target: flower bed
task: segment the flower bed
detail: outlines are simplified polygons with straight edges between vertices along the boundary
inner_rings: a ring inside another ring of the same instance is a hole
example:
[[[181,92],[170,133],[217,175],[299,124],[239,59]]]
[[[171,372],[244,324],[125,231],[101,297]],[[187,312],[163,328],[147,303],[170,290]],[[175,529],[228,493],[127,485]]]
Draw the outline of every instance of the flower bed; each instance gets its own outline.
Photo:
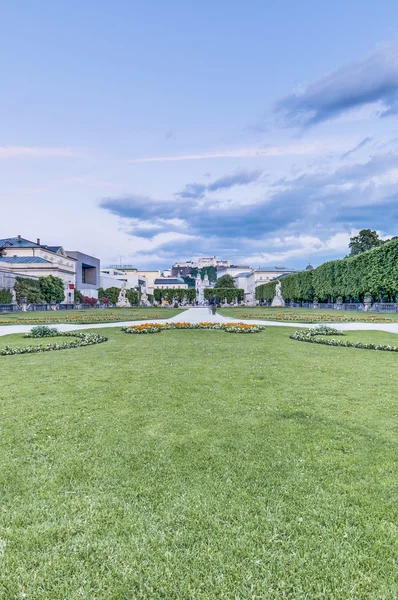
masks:
[[[92,333],[91,334],[75,332],[58,332],[57,330],[43,327],[38,327],[33,329],[30,333],[25,334],[24,338],[28,338],[63,337],[72,337],[77,339],[70,341],[59,343],[48,343],[44,345],[33,345],[22,347],[17,347],[7,346],[0,350],[0,356],[23,354],[28,354],[75,348],[97,344],[108,341],[107,337]],[[51,333],[44,331],[45,329],[50,330]],[[39,329],[43,331],[33,331]]]
[[[262,331],[266,328],[261,325],[253,325],[240,322],[240,323],[231,322],[223,324],[211,322],[201,322],[196,324],[187,322],[178,322],[174,323],[161,324],[157,323],[138,325],[134,325],[122,327],[123,332],[131,334],[140,334],[157,333],[163,330],[182,329],[203,329],[220,330],[233,333],[254,333]]]
[[[237,313],[234,316],[238,318],[281,321],[290,322],[317,323],[318,322],[355,322],[378,323],[384,323],[395,322],[394,320],[383,316],[372,316],[350,317],[342,313],[334,313],[307,315],[300,315],[296,313],[282,313],[258,314]]]
[[[66,314],[62,311],[57,311],[56,313],[52,313],[51,317],[45,318],[39,318],[7,319],[0,319],[0,324],[26,324],[41,324],[45,325],[48,324],[61,323],[86,324],[109,323],[121,321],[136,320],[148,320],[161,318],[159,314],[134,314],[132,318],[126,314],[122,315],[116,313],[104,314],[93,313],[87,314]]]
[[[348,347],[360,349],[384,351],[398,352],[398,347],[390,345],[347,341],[346,340],[330,339],[320,336],[344,336],[344,333],[332,328],[322,327],[311,329],[305,329],[297,330],[290,338],[297,341],[306,342],[338,347]]]

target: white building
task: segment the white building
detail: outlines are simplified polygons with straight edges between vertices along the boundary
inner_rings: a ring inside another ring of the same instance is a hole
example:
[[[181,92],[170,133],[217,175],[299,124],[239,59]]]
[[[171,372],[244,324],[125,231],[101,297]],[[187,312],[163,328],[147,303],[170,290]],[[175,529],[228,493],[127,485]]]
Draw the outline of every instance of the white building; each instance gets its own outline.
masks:
[[[227,267],[223,267],[219,269],[217,269],[217,279],[225,275],[232,275],[232,277],[234,277],[242,273],[243,272],[250,272],[253,270],[247,265],[232,265]]]
[[[188,285],[184,281],[183,279],[175,277],[159,277],[154,280],[154,289],[188,289]]]
[[[105,289],[111,287],[116,287],[121,288],[124,282],[126,285],[127,289],[135,289],[140,287],[142,292],[151,293],[154,292],[148,292],[148,283],[146,277],[138,274],[138,271],[134,269],[128,270],[130,269],[125,270],[121,268],[117,268],[110,266],[112,267],[106,267],[101,270],[100,286]]]
[[[25,239],[19,235],[13,238],[0,239],[0,247],[4,247],[6,252],[5,256],[0,257],[0,266],[4,271],[8,270],[17,275],[23,275],[29,277],[44,277],[52,275],[61,279],[64,283],[65,295],[64,303],[73,303],[74,299],[74,290],[76,282],[76,259],[68,256],[62,246],[49,246],[41,244],[40,239],[35,242]]]
[[[269,282],[275,279],[279,276],[285,275],[296,272],[296,270],[287,268],[283,266],[278,266],[274,267],[266,267],[255,269],[247,276],[246,298],[249,303],[255,300],[255,288],[261,285]]]

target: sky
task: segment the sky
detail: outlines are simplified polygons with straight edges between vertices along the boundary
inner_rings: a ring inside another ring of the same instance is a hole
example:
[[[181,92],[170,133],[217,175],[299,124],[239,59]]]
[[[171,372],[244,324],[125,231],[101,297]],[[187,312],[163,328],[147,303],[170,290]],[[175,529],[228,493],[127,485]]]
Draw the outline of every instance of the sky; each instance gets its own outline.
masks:
[[[141,268],[165,268],[180,260],[213,255],[253,267],[282,265],[298,269],[347,255],[349,238],[363,228],[376,229],[384,239],[398,234],[398,3],[394,0],[337,0],[327,3],[314,0],[267,2],[263,0],[137,1],[30,1],[1,3],[0,18],[0,238],[18,236],[99,256],[103,264],[132,264]]]

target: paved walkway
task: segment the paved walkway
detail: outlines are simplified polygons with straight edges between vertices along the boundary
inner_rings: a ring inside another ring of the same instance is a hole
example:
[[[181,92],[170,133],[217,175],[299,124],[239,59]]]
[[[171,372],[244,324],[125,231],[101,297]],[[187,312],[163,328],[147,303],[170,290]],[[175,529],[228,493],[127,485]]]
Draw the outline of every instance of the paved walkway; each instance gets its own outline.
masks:
[[[70,331],[117,327],[135,325],[154,322],[183,322],[198,323],[204,321],[208,321],[221,323],[232,322],[241,322],[241,320],[233,318],[225,317],[219,314],[212,315],[208,308],[200,307],[196,308],[191,308],[169,319],[162,319],[93,324],[56,324],[52,325],[60,331],[66,332]],[[398,322],[394,323],[367,323],[349,322],[347,323],[332,323],[329,325],[339,330],[380,330],[398,334]],[[245,319],[244,322],[251,324],[259,324],[269,326],[303,328],[316,327],[317,324],[309,324]],[[0,336],[18,333],[26,333],[30,331],[36,325],[14,325],[0,326]],[[327,325],[329,323],[319,323]]]

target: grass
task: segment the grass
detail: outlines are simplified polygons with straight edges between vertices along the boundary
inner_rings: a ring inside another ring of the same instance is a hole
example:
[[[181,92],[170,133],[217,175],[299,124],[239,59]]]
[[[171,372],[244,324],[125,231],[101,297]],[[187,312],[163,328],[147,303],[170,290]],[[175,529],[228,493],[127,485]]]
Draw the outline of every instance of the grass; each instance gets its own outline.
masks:
[[[64,310],[52,311],[38,311],[26,312],[0,313],[0,325],[27,324],[39,324],[43,323],[47,324],[70,323],[81,324],[141,320],[154,318],[163,319],[169,318],[180,313],[181,309],[152,307],[150,308],[118,308],[113,307],[106,309]]]
[[[320,321],[329,322],[354,321],[362,322],[361,321],[391,322],[398,321],[398,313],[383,313],[356,311],[344,311],[315,309],[268,307],[242,307],[240,308],[222,308],[218,312],[227,317],[246,318],[251,319],[262,318],[266,320],[305,322],[311,323]]]
[[[169,331],[151,336],[130,336],[115,329],[97,330],[110,338],[106,344],[50,354],[0,357],[0,415],[0,598],[39,600],[202,599],[243,600],[390,599],[398,596],[398,536],[397,389],[398,357],[394,354],[302,344],[289,339],[291,328],[272,327],[254,336],[228,335],[219,331]],[[357,339],[386,341],[392,334],[374,331],[348,333]],[[11,346],[21,341],[21,335],[3,337]]]

